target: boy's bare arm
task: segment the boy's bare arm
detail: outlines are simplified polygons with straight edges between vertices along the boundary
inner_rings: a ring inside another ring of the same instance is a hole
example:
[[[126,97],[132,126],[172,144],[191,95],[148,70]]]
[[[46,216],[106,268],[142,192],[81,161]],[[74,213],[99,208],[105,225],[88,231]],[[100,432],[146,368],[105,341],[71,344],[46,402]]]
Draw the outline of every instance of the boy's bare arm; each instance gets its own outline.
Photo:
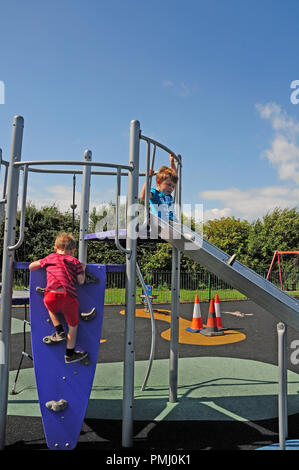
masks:
[[[174,156],[171,153],[170,156],[170,165],[171,169],[175,171],[177,174],[177,170],[176,168]]]
[[[29,270],[36,270],[41,268],[40,261],[39,260],[32,262],[29,266]]]
[[[85,280],[85,273],[77,275],[77,281],[79,285],[84,284]]]
[[[85,275],[86,263],[82,263],[84,262],[81,263],[84,270],[84,273],[80,274],[77,275],[77,280],[78,284],[84,284],[85,280]]]

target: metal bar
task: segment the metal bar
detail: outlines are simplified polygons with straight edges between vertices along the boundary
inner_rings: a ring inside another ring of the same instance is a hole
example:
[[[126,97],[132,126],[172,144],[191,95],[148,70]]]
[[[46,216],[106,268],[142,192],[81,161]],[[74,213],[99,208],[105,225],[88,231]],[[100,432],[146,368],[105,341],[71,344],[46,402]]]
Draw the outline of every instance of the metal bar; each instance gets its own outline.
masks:
[[[146,228],[147,228],[149,221],[149,190],[150,192],[149,183],[149,176],[150,156],[150,144],[151,143],[147,142],[146,162],[146,170],[145,189],[145,222]]]
[[[176,402],[177,400],[178,367],[178,346],[179,324],[179,306],[180,284],[180,252],[177,248],[173,246],[172,251],[172,259],[171,302],[171,327],[170,350],[169,373],[169,402]],[[177,210],[178,219],[180,222],[181,216],[181,165],[178,165],[178,183],[175,195],[175,203]],[[179,155],[179,161],[181,161],[181,156]]]
[[[150,169],[153,170],[154,170],[155,158],[156,148],[156,144],[154,144],[153,147],[152,155],[151,160]],[[149,187],[151,187],[152,181],[152,176],[149,176]]]
[[[129,255],[131,251],[126,249],[120,244],[119,237],[119,204],[120,200],[121,184],[121,177],[120,168],[118,168],[117,170],[117,174],[116,195],[116,222],[115,239],[115,243],[117,248],[122,252]]]
[[[171,277],[172,275],[171,286],[171,328],[170,349],[169,372],[169,402],[176,402],[177,400],[178,367],[178,345],[179,323],[179,286],[180,278],[179,274],[180,268],[180,253],[177,248],[173,247],[172,252],[172,270]]]
[[[7,179],[9,163],[3,160],[2,155],[2,150],[0,147],[0,169],[3,164],[5,167],[4,177],[3,180],[2,201],[0,201],[1,202],[6,202],[6,195]]]
[[[164,145],[158,142],[153,139],[148,137],[141,134],[140,137],[140,139],[147,141],[155,145],[168,153],[173,155],[176,161],[181,165],[181,160],[179,159],[177,154],[170,149]]]
[[[285,450],[285,441],[288,433],[287,428],[288,417],[287,410],[287,378],[286,355],[286,327],[284,323],[281,322],[277,324],[278,342],[278,370],[279,374],[278,381],[278,408],[279,430],[279,438],[280,450]]]
[[[29,172],[39,173],[58,174],[83,174],[83,170],[77,170],[57,169],[53,170],[49,169],[44,169],[38,168],[40,169],[34,168],[29,168]],[[91,175],[117,176],[117,172],[101,171],[91,171]],[[125,172],[121,173],[121,176],[128,176],[129,173]],[[144,176],[146,174],[141,172],[140,176]]]
[[[138,217],[136,221],[136,215],[138,203],[138,184],[139,162],[139,149],[140,145],[139,141],[140,127],[139,121],[131,121],[130,126],[130,140],[129,163],[132,170],[128,178],[128,195],[127,218],[127,234],[126,249],[132,253],[126,256],[126,304],[125,327],[125,349],[124,372],[123,395],[122,439],[122,445],[130,448],[133,444],[133,412],[134,390],[134,370],[135,340],[134,335],[136,300],[136,249],[137,245],[136,234],[136,226],[138,222]]]
[[[281,268],[280,259],[279,252],[277,252],[278,263],[279,269],[279,276],[280,280],[281,290],[283,290],[282,276],[281,272]]]
[[[150,167],[152,171],[154,168],[155,159],[156,147],[156,143],[155,145],[154,143],[153,148],[152,154]]]
[[[26,197],[27,193],[28,173],[28,166],[26,165],[24,166],[23,175],[23,181],[21,209],[20,228],[19,238],[18,242],[14,245],[8,247],[8,250],[13,251],[14,251],[19,248],[22,244],[24,240],[24,231],[26,215]]]
[[[139,266],[137,262],[136,264],[137,272],[144,292],[146,297],[150,312],[151,324],[151,329],[152,333],[151,340],[151,347],[149,360],[147,370],[141,388],[142,392],[145,389],[147,382],[151,369],[154,358],[156,339],[156,335],[155,320],[153,310],[152,303],[150,300],[142,274]]]
[[[6,166],[5,169],[4,179],[3,186],[3,199],[7,198],[6,197],[7,186],[8,172],[8,168],[10,167]]]
[[[83,174],[83,170],[75,170],[59,169],[53,170],[30,168],[30,166],[28,172],[39,173],[60,174]],[[113,176],[117,176],[117,172],[101,171],[91,171],[91,175]],[[130,174],[126,172],[121,172],[121,176],[127,176]],[[141,172],[140,171],[139,176],[146,176],[146,172]]]
[[[87,166],[94,166],[112,168],[118,168],[118,167],[132,171],[132,167],[128,165],[117,164],[100,162],[83,161],[75,161],[63,160],[65,161],[57,160],[37,160],[35,161],[26,161],[18,162],[14,163],[14,166],[19,166],[28,165],[32,166],[39,165],[64,165]]]
[[[81,199],[80,216],[79,246],[79,261],[85,263],[87,262],[87,242],[84,237],[88,232],[89,207],[90,195],[90,191],[91,165],[86,165],[83,170]],[[92,152],[89,150],[85,150],[84,155],[84,163],[91,163],[92,157]]]
[[[9,251],[7,248],[15,243],[17,206],[19,179],[19,169],[14,166],[15,162],[20,161],[21,157],[22,142],[24,122],[23,117],[19,116],[15,116],[13,124],[9,171],[8,176],[7,199],[7,207],[5,221],[2,268],[2,286],[0,316],[0,449],[3,450],[5,443],[6,420],[8,395],[9,366],[11,319],[12,294],[13,286],[13,271],[14,251]]]
[[[275,251],[270,265],[270,266],[266,277],[267,281],[270,275],[271,269],[272,269],[275,258],[278,252],[279,251]]]

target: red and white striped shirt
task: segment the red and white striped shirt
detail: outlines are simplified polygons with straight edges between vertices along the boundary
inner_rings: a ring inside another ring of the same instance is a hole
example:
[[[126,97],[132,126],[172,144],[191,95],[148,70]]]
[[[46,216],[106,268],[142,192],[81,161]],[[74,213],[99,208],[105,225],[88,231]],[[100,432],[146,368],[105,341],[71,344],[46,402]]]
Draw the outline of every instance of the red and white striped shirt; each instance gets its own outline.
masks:
[[[41,260],[40,261],[41,268],[45,267],[47,274],[47,282],[46,291],[54,290],[59,288],[63,288],[67,294],[73,297],[77,297],[76,285],[77,281],[77,276],[84,273],[83,267],[80,261],[76,258],[70,255],[66,254],[52,253]]]

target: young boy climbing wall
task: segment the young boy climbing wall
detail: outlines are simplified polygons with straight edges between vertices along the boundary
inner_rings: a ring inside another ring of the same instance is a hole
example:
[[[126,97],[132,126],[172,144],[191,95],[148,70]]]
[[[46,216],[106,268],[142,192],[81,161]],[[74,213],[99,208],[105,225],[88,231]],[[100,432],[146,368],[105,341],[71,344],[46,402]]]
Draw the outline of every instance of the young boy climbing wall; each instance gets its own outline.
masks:
[[[47,284],[44,297],[44,302],[56,331],[50,336],[43,338],[44,343],[51,345],[66,340],[66,348],[65,360],[66,364],[80,361],[87,358],[88,353],[84,351],[75,351],[79,318],[79,304],[77,298],[76,284],[83,284],[85,280],[85,272],[86,264],[80,262],[74,255],[76,248],[76,242],[73,236],[66,233],[62,233],[56,237],[54,248],[55,252],[42,259],[32,262],[29,266],[29,270],[36,270],[42,268],[46,268],[47,278]],[[63,314],[68,325],[67,339],[60,320],[59,313]]]

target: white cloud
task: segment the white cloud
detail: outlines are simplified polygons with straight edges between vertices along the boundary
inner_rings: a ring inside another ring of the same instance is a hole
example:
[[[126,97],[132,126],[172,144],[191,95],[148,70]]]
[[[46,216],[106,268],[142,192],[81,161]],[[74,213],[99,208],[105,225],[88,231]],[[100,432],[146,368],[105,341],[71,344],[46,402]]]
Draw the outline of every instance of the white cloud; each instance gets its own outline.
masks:
[[[299,194],[299,188],[290,188],[287,186],[267,186],[269,187],[253,188],[245,190],[237,188],[230,188],[226,190],[209,190],[200,192],[200,196],[203,201],[215,201],[223,203],[224,209],[220,209],[216,208],[204,211],[204,220],[214,219],[224,217],[229,217],[233,215],[251,221],[266,214],[267,211],[272,211],[275,207],[286,208],[298,206]]]
[[[257,104],[256,106],[262,118],[270,120],[273,129],[275,133],[270,149],[267,149],[263,152],[262,157],[267,158],[273,167],[277,169],[279,178],[284,181],[288,180],[293,181],[298,185],[299,183],[299,146],[296,144],[299,137],[299,123],[292,118],[288,117],[278,104],[274,103],[268,103],[265,105]]]
[[[215,208],[214,209],[206,210],[204,210],[203,217],[204,222],[208,221],[209,220],[219,219],[223,218],[230,217],[234,214],[232,214],[232,209],[230,208],[225,208],[221,209]]]
[[[256,107],[262,119],[269,120],[274,133],[272,141],[269,148],[262,153],[262,158],[266,158],[273,167],[277,170],[278,176],[281,181],[290,182],[289,185],[279,186],[281,185],[256,188],[250,188],[245,190],[238,188],[230,188],[223,190],[209,190],[200,192],[200,196],[203,201],[214,201],[221,204],[224,208],[215,208],[204,211],[204,220],[226,217],[232,215],[249,220],[253,220],[264,215],[276,207],[285,208],[289,208],[298,206],[299,196],[299,187],[294,187],[294,183],[299,186],[299,147],[297,143],[299,139],[299,123],[294,119],[286,114],[277,103],[268,103],[264,105],[258,103]]]

